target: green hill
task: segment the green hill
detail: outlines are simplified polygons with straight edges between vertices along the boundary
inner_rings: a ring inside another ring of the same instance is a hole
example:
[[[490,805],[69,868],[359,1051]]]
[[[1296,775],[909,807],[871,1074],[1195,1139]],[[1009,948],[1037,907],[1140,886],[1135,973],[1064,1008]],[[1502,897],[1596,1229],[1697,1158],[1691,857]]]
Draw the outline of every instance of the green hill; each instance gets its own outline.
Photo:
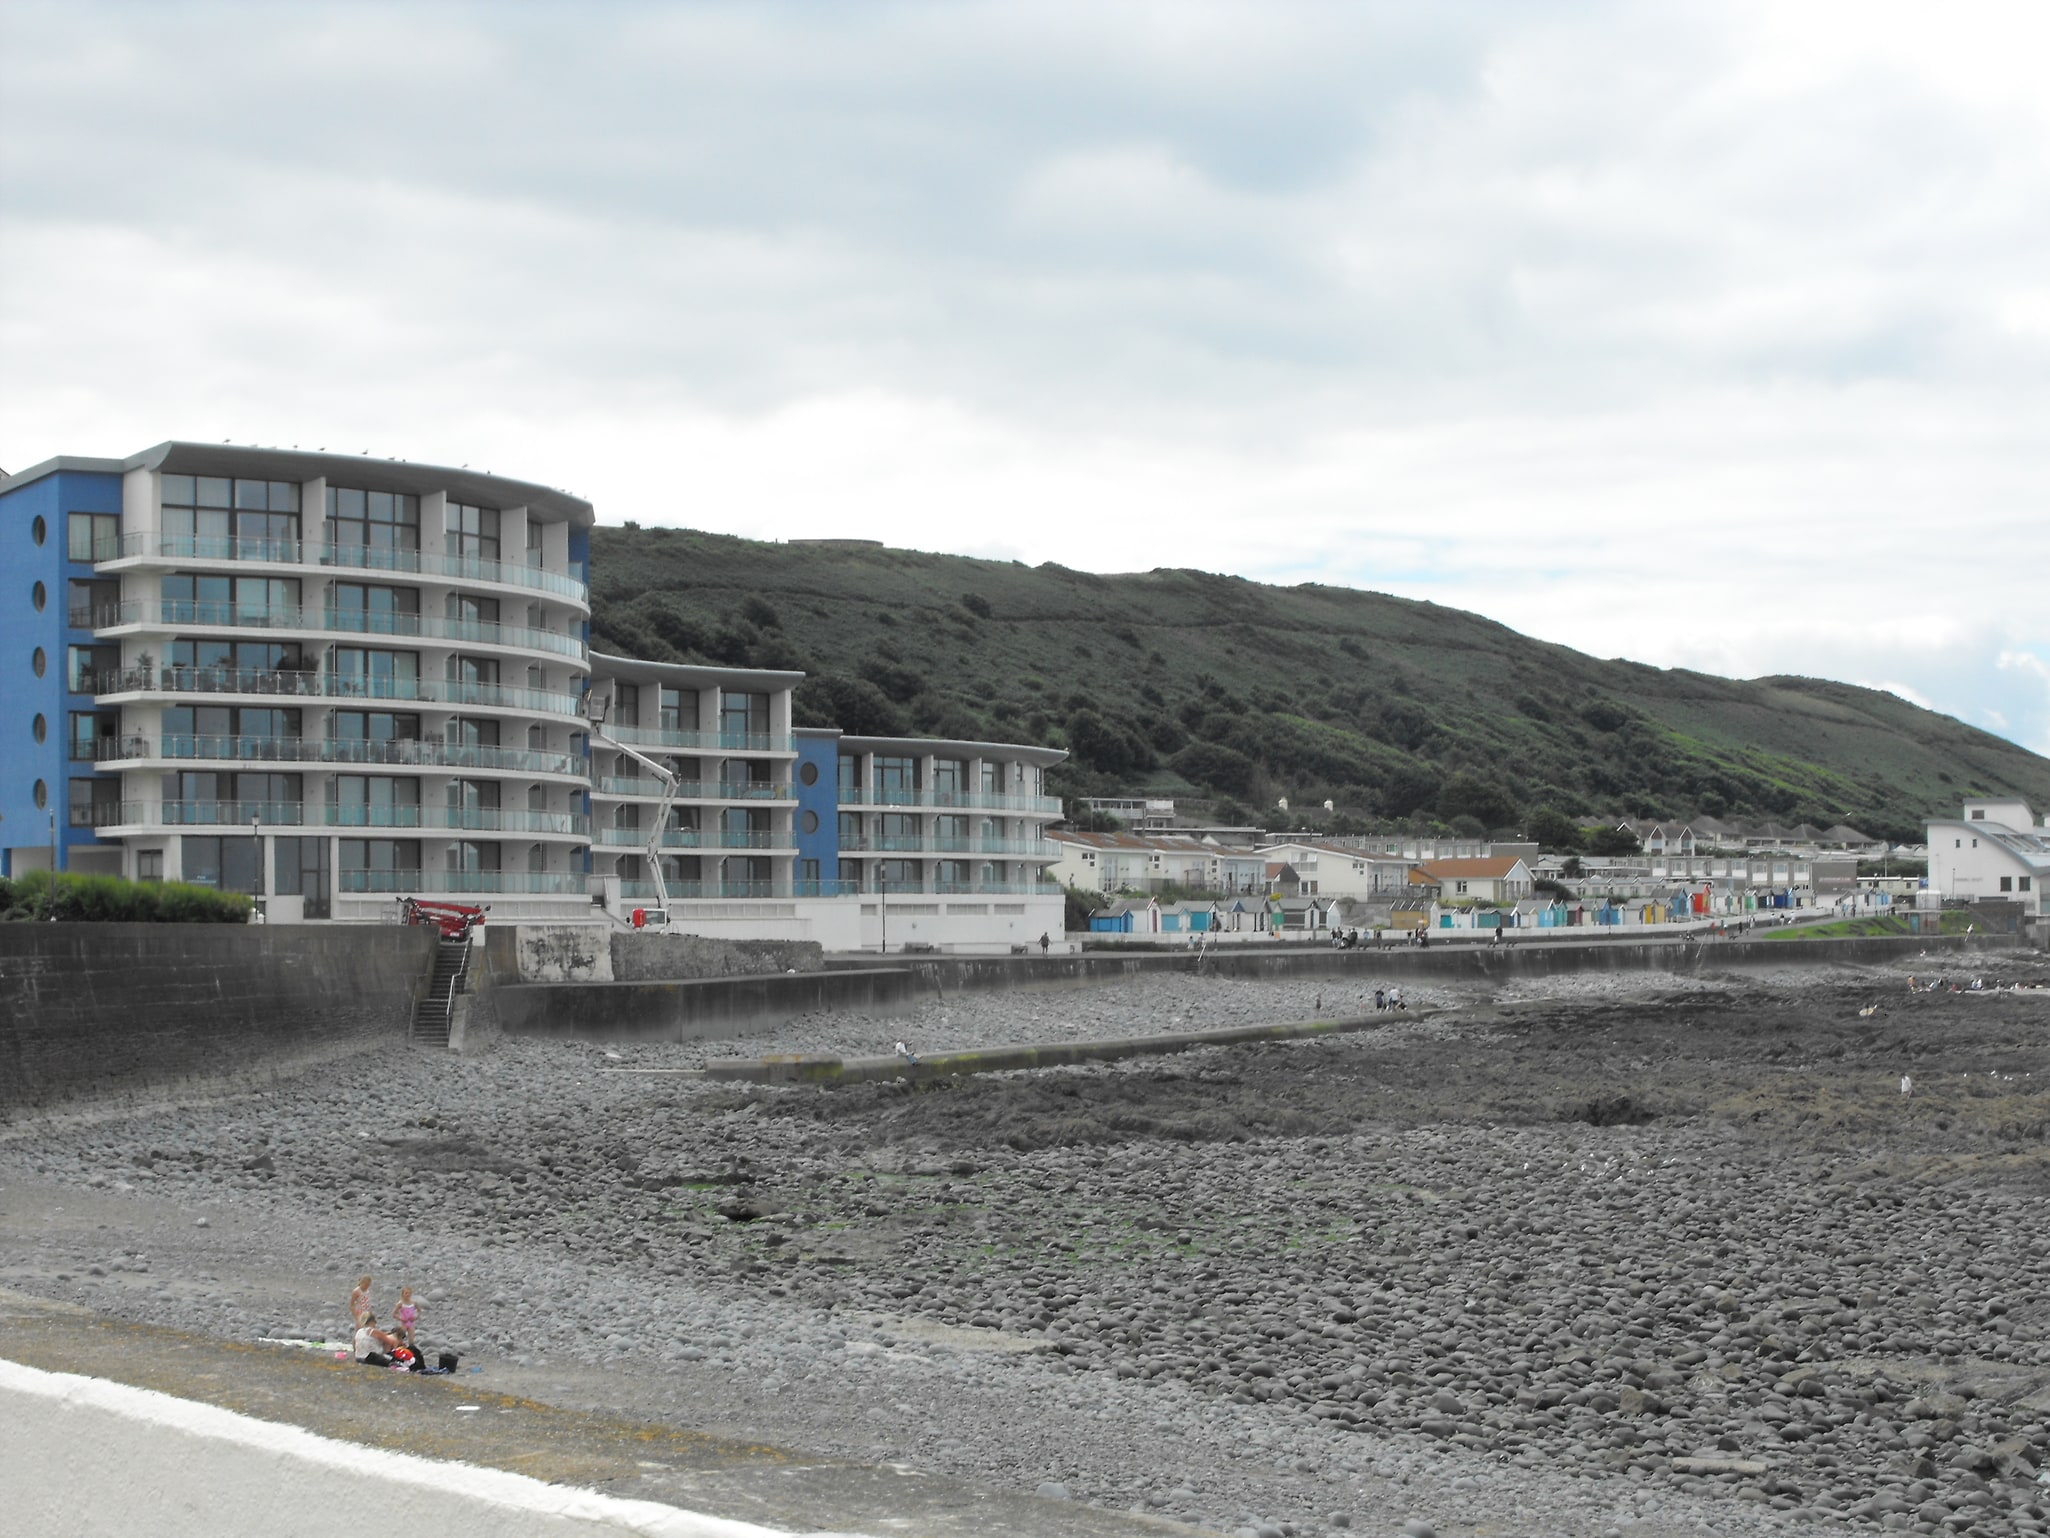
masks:
[[[1920,839],[1923,819],[1971,793],[2013,793],[2050,806],[2050,759],[1884,692],[1794,676],[1742,681],[1587,657],[1457,609],[1319,584],[1282,588],[1184,569],[1115,576],[893,549],[861,541],[765,543],[680,529],[596,528],[592,537],[594,632],[599,649],[666,660],[803,669],[799,720],[859,731],[1057,744],[1074,754],[1057,787],[1069,795],[1149,791],[1264,806],[1285,795],[1297,809],[1330,800],[1350,819],[1475,818],[1492,829],[1516,825],[1542,805],[1574,817],[1718,815],[1852,825],[1895,840]]]

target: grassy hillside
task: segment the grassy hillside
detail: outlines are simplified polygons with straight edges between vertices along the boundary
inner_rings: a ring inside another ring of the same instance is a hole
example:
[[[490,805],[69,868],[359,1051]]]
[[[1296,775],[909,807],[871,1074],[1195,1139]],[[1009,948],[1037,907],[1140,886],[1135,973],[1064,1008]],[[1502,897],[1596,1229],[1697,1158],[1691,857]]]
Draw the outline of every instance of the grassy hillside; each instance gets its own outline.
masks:
[[[2014,793],[2050,806],[2050,760],[1885,693],[1795,676],[1743,682],[1593,658],[1430,603],[1319,585],[1280,588],[1184,569],[1115,576],[884,548],[855,541],[769,544],[681,529],[594,530],[594,627],[599,648],[652,658],[804,669],[800,720],[857,730],[1057,744],[1075,755],[1059,788],[1073,795],[1148,790],[1302,808],[1329,799],[1353,819],[1474,818],[1492,828],[1514,826],[1542,805],[1576,817],[1742,815],[1856,825],[1880,836],[1920,838],[1922,820],[1971,792]]]

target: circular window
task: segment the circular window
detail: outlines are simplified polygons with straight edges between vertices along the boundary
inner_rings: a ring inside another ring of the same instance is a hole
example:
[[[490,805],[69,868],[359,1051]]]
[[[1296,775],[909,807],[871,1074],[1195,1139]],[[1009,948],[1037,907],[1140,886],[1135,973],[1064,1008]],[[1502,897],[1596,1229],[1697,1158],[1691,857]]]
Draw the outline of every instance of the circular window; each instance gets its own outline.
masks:
[[[33,719],[32,730],[34,742],[40,744],[46,740],[47,732],[47,724],[45,716],[39,713]]]
[[[47,664],[46,654],[43,648],[38,647],[34,650],[32,658],[32,665],[35,676],[39,678],[45,675]]]
[[[819,820],[817,813],[807,809],[801,815],[801,831],[808,835],[818,832]]]
[[[818,779],[819,772],[816,763],[806,762],[799,767],[799,777],[802,783],[807,786],[815,785]]]
[[[32,520],[32,536],[35,546],[41,546],[45,543],[47,528],[45,519],[39,515]]]
[[[32,588],[32,600],[34,609],[39,613],[45,608],[47,597],[45,585],[42,581],[36,581]]]
[[[46,809],[48,798],[47,784],[41,780],[37,780],[34,785],[33,794],[34,804],[37,809]]]

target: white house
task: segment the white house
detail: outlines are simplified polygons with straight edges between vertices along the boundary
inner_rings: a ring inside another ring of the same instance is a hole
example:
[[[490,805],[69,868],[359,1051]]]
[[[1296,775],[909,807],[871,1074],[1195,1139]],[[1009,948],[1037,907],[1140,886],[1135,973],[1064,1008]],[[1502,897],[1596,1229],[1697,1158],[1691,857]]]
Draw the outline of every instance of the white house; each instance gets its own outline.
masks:
[[[1963,900],[2014,900],[2031,916],[2050,914],[2044,899],[2045,884],[2050,881],[2050,821],[2035,823],[2028,806],[2017,799],[1966,799],[1959,819],[1933,820],[1928,823],[1929,888],[1947,898]]]
[[[1441,900],[1447,903],[1466,901],[1513,903],[1529,898],[1533,890],[1533,873],[1522,859],[1510,856],[1484,859],[1463,859],[1426,862],[1422,867],[1441,888]]]
[[[1372,901],[1392,900],[1408,893],[1411,861],[1359,847],[1320,840],[1297,840],[1265,845],[1260,852],[1268,862],[1293,868],[1304,895]]]

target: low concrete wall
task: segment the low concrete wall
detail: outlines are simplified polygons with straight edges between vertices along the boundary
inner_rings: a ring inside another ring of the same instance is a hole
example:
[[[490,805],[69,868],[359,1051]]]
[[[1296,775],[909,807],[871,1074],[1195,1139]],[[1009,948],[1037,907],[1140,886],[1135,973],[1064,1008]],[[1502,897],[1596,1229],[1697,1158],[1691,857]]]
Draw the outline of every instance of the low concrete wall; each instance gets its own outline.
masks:
[[[767,940],[725,940],[690,935],[643,931],[611,935],[612,979],[620,982],[675,981],[822,971],[824,965],[822,947],[815,941]]]
[[[416,997],[431,972],[436,936],[431,927],[310,925],[0,924],[0,1108],[43,1106],[75,1096],[152,1093],[194,1080],[238,1080],[272,1073],[377,1040],[403,1041]]]
[[[896,1014],[912,1007],[919,991],[913,975],[901,968],[875,968],[852,972],[819,972],[644,983],[498,985],[489,990],[497,1028],[507,1034],[616,1042],[718,1040],[774,1027],[797,1015],[824,1010]]]
[[[1418,979],[1472,983],[1605,971],[1726,971],[1811,964],[1882,964],[1932,953],[1932,971],[1974,954],[2014,947],[2013,936],[1931,938],[1889,937],[1825,941],[1728,940],[1691,943],[1608,940],[1342,950],[1320,947],[1237,948],[1197,956],[1186,951],[1010,957],[906,956],[873,959],[837,958],[836,970],[778,976],[657,983],[498,985],[489,990],[497,1021],[507,1033],[600,1041],[717,1040],[774,1028],[798,1014],[827,1010],[902,1014],[924,998],[984,990],[1087,988],[1163,974],[1265,979],[1327,977],[1370,989],[1381,980]]]
[[[975,1049],[919,1055],[914,1062],[893,1056],[847,1059],[823,1054],[785,1054],[756,1059],[722,1059],[706,1064],[706,1078],[759,1083],[836,1085],[885,1080],[920,1080],[1175,1053],[1204,1047],[1256,1041],[1280,1041],[1356,1032],[1421,1015],[1407,1014],[1346,1020],[1246,1026],[1122,1038]]]
[[[148,1390],[0,1361],[0,1486],[7,1491],[8,1530],[48,1538],[127,1533],[203,1538],[356,1538],[399,1530],[452,1538],[595,1538],[626,1533],[648,1538],[789,1538],[765,1527],[539,1481],[515,1474],[356,1445]]]

